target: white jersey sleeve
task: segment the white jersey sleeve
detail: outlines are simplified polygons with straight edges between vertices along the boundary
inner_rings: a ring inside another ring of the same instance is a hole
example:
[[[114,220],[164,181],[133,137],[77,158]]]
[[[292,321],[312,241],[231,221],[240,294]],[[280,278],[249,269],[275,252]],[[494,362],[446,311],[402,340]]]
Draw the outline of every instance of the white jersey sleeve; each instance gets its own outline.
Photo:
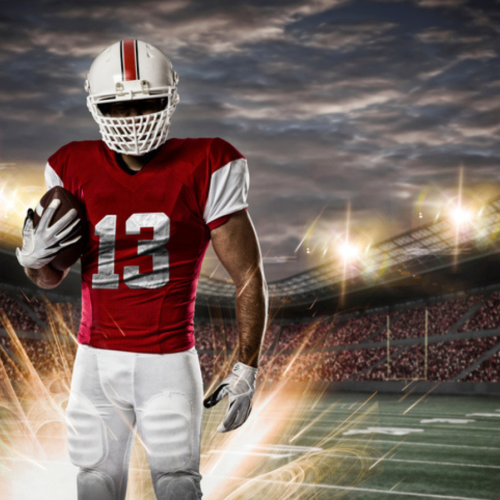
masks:
[[[247,199],[249,188],[249,173],[247,161],[235,148],[225,141],[217,138],[213,141],[210,153],[210,175],[208,195],[204,211],[203,218],[206,224],[212,229],[217,220],[223,217],[244,209],[248,207]]]
[[[62,180],[56,172],[51,166],[48,162],[45,167],[45,171],[44,175],[47,189],[48,190],[56,186],[60,186],[63,187],[63,182]]]

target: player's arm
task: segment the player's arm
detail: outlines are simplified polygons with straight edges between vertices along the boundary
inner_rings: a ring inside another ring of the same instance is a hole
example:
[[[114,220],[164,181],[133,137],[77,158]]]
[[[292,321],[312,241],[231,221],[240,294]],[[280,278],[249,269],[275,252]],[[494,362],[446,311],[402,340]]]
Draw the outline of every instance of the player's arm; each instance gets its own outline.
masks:
[[[211,408],[228,395],[229,401],[225,417],[218,428],[218,432],[227,432],[238,428],[247,420],[252,408],[252,400],[256,385],[257,369],[262,340],[266,327],[268,296],[267,284],[264,275],[261,254],[255,231],[247,211],[242,210],[232,215],[225,224],[215,228],[211,231],[213,247],[221,262],[230,275],[236,287],[236,312],[240,341],[239,360],[233,368],[232,373],[222,381],[218,387],[204,401],[205,408]]]
[[[229,274],[236,287],[236,313],[240,342],[239,361],[249,366],[257,368],[262,340],[266,327],[268,296],[267,284],[265,279],[260,249],[256,233],[247,210],[241,210],[231,216],[229,220],[211,231],[211,236],[213,247],[220,261]]]

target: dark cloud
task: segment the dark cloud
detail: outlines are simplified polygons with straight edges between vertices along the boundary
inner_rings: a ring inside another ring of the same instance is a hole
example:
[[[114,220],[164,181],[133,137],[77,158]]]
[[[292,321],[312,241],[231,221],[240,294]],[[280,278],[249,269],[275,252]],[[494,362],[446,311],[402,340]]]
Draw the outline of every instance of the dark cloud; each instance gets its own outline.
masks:
[[[457,170],[462,165],[470,183],[497,182],[500,155],[499,134],[500,85],[498,40],[500,13],[495,1],[420,0],[354,1],[316,0],[307,2],[288,0],[237,2],[229,1],[175,0],[167,2],[93,1],[89,2],[19,1],[0,17],[0,128],[2,132],[2,161],[45,163],[46,158],[61,145],[75,139],[98,138],[97,128],[86,108],[83,81],[94,57],[108,45],[120,39],[135,37],[154,43],[170,57],[180,77],[181,102],[174,117],[171,134],[178,137],[224,136],[248,158],[251,171],[250,210],[266,255],[293,255],[300,259],[292,264],[268,266],[268,276],[272,279],[296,272],[315,262],[294,251],[318,215],[308,243],[327,241],[343,231],[347,203],[351,203],[352,224],[369,229],[375,217],[387,218],[388,233],[407,229],[416,198],[428,187],[447,194],[456,188]]]

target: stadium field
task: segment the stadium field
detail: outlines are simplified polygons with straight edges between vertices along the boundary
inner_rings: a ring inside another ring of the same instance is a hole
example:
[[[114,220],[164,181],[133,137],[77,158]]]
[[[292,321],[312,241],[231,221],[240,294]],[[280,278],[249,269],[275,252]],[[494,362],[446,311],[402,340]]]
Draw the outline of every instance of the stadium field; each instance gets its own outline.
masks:
[[[494,398],[447,396],[436,396],[338,393],[324,395],[313,407],[281,404],[279,411],[261,416],[263,423],[288,419],[288,430],[275,441],[253,448],[264,462],[240,481],[232,473],[233,489],[239,483],[241,492],[229,498],[286,498],[309,499],[323,498],[402,499],[420,498],[437,499],[500,499],[500,402]],[[207,476],[204,481],[208,486],[213,478]],[[216,493],[209,498],[227,498]],[[236,447],[236,453],[244,453],[244,448]],[[225,455],[231,454],[234,450],[225,449]]]
[[[248,423],[235,432],[220,435],[215,429],[224,416],[225,403],[205,411],[202,438],[201,470],[203,475],[202,486],[205,500],[296,499],[406,499],[489,500],[500,499],[500,403],[496,398],[475,397],[334,393],[320,393],[304,390],[292,392],[279,386],[271,391],[257,393],[254,409]],[[30,437],[2,411],[1,429],[4,440],[0,458],[0,497],[12,500],[66,500],[76,498],[76,477],[78,470],[68,460],[64,425],[52,421],[52,417],[39,407],[33,421],[38,445],[44,449],[45,457],[33,455]],[[148,463],[140,439],[136,439],[130,464],[127,500],[155,500]]]

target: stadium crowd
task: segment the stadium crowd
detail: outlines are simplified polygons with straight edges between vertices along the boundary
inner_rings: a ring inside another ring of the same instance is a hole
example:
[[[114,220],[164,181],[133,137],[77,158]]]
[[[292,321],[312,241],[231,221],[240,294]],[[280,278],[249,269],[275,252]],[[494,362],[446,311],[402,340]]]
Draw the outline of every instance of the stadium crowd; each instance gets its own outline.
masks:
[[[406,348],[399,354],[390,358],[388,372],[386,363],[372,369],[365,374],[362,379],[372,381],[392,379],[422,379],[443,381],[452,379],[473,363],[487,351],[499,342],[500,337],[482,337],[484,338],[468,339],[430,344],[427,351],[427,375],[425,371],[425,350],[423,344],[413,346]]]
[[[391,319],[391,338],[409,338],[423,335],[425,308],[413,306],[405,310],[356,315],[345,318],[337,316],[323,317],[311,322],[283,324],[271,322],[264,337],[259,376],[261,380],[277,381],[281,380],[326,381],[403,379],[425,377],[424,347],[420,344],[407,347],[391,347],[390,371],[387,373],[386,347],[346,349],[342,346],[385,340],[387,316]],[[46,332],[63,331],[69,341],[65,349],[58,349],[51,335],[51,340],[39,340],[21,335],[20,342],[37,373],[47,374],[72,364],[76,345],[69,335],[77,332],[80,315],[79,305],[71,303],[48,303],[42,298],[32,297],[19,293],[0,291],[0,307],[16,331],[41,333],[45,330],[32,318],[34,314],[47,325]],[[446,333],[475,304],[481,305],[461,327],[462,331],[500,328],[500,292],[495,292],[480,304],[481,296],[476,295],[429,305],[429,336]],[[427,379],[432,380],[450,380],[468,367],[499,342],[498,336],[443,342],[429,343],[427,355]],[[195,323],[195,337],[204,379],[208,382],[229,362],[234,362],[234,352],[238,342],[238,328],[234,325],[212,325],[208,322]],[[26,377],[26,360],[4,331],[0,339],[0,354],[3,365],[10,379],[19,381]],[[499,381],[500,355],[496,353],[463,379],[467,381]]]
[[[300,323],[283,326],[279,337],[278,346],[278,351],[286,350],[307,349],[314,348],[319,341],[324,338],[326,334],[330,333],[333,327],[333,323],[331,321],[323,322],[316,321],[305,325]]]
[[[1,290],[0,291],[0,307],[5,313],[12,326],[15,330],[26,331],[34,331],[39,332],[43,330],[26,311],[22,308],[20,304],[13,299],[9,294]],[[5,328],[5,324],[1,326]]]
[[[35,314],[44,322],[46,322],[48,318],[47,315],[46,304],[43,300],[35,296],[29,297],[24,293],[18,295],[22,302],[23,302],[34,311]]]
[[[368,338],[384,328],[387,321],[387,313],[380,313],[360,317],[356,317],[345,320],[337,321],[338,325],[333,324],[330,334],[326,340],[325,346],[334,346],[361,343],[365,342]],[[391,319],[395,314],[389,314]]]
[[[474,370],[465,377],[464,377],[463,381],[470,382],[490,382],[495,383],[500,382],[500,350],[488,359],[484,361]]]
[[[261,368],[260,376],[262,380],[277,382],[281,380],[302,381],[321,381],[338,382],[352,379],[361,380],[358,376],[363,374],[369,367],[385,358],[387,351],[383,348],[372,349],[316,352],[299,355],[286,355],[280,354],[273,356],[264,354],[261,359]],[[393,347],[390,352],[395,352]]]
[[[390,339],[401,339],[417,337],[421,337],[425,335],[425,311],[427,308],[428,314],[428,336],[443,335],[447,333],[474,304],[478,303],[481,299],[481,295],[474,295],[456,300],[450,300],[424,307],[422,306],[412,307],[405,311],[394,319],[390,321],[389,330]],[[372,340],[374,341],[382,341],[387,339],[387,328]]]
[[[460,329],[460,331],[470,331],[494,329],[500,328],[500,291],[493,293],[485,300],[480,309],[465,322]]]

